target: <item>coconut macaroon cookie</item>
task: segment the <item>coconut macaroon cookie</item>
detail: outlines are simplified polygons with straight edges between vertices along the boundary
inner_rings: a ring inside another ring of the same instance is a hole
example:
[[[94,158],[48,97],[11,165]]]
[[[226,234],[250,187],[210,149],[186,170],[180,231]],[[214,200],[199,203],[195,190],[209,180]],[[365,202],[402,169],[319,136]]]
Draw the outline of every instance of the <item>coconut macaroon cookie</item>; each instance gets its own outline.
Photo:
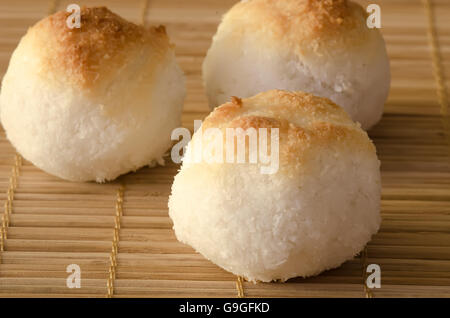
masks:
[[[384,41],[378,29],[368,29],[367,24],[367,14],[360,5],[344,0],[250,0],[238,2],[223,18],[204,62],[203,69],[204,81],[211,109],[229,100],[230,96],[248,97],[263,91],[274,89],[301,90],[320,96],[329,98],[346,110],[353,120],[360,122],[364,129],[368,129],[378,122],[381,117],[390,86],[390,67]]]
[[[1,121],[10,141],[25,158],[47,172],[65,179],[75,181],[102,181],[114,179],[120,175],[152,163],[161,161],[164,154],[171,145],[170,135],[172,130],[180,124],[182,107],[185,94],[184,76],[175,59],[174,50],[163,27],[145,28],[126,21],[106,8],[82,8],[81,13],[81,28],[70,29],[66,23],[69,13],[59,12],[42,20],[28,30],[13,54],[6,74],[3,80],[0,98]]]
[[[380,165],[374,146],[360,126],[354,123],[342,109],[327,99],[300,92],[273,90],[242,100],[237,99],[218,107],[208,116],[187,147],[186,157],[200,144],[211,153],[220,148],[212,142],[220,140],[204,133],[210,128],[218,128],[225,136],[227,128],[255,129],[266,128],[273,134],[278,130],[279,147],[268,141],[270,154],[279,150],[279,168],[270,173],[263,173],[261,161],[256,164],[189,160],[184,163],[175,179],[169,201],[169,211],[177,238],[182,242],[190,245],[214,263],[231,272],[252,281],[286,280],[298,276],[307,277],[338,266],[358,253],[378,230],[380,225]],[[248,155],[250,141],[245,145]]]

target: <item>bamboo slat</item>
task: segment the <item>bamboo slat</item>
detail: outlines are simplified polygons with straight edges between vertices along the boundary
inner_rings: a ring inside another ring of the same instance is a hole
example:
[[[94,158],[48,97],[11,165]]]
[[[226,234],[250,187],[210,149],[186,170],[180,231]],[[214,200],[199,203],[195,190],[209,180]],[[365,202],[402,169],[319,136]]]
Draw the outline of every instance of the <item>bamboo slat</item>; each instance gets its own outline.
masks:
[[[0,297],[317,297],[450,297],[450,133],[448,121],[448,88],[450,84],[450,3],[446,0],[359,0],[360,4],[379,3],[382,11],[382,31],[386,40],[392,68],[392,87],[383,119],[369,134],[376,144],[382,166],[382,227],[363,253],[339,268],[308,279],[296,278],[285,283],[251,284],[219,268],[176,240],[167,211],[167,202],[172,181],[179,167],[169,162],[163,167],[145,168],[106,184],[83,184],[66,182],[42,172],[26,161],[20,162],[0,127],[0,214],[8,217],[2,229],[6,234],[0,254]],[[202,119],[208,114],[208,109],[201,79],[201,64],[222,15],[237,0],[85,0],[75,2],[81,5],[104,5],[131,21],[148,24],[164,24],[176,48],[178,61],[186,74],[188,92],[184,108],[183,126],[192,129],[194,119]],[[0,74],[4,74],[11,54],[26,29],[51,11],[63,9],[74,1],[32,0],[4,1],[0,2]],[[380,264],[382,272],[382,288],[373,290],[364,289],[364,264]],[[81,289],[69,289],[66,285],[66,266],[77,263],[81,269]]]

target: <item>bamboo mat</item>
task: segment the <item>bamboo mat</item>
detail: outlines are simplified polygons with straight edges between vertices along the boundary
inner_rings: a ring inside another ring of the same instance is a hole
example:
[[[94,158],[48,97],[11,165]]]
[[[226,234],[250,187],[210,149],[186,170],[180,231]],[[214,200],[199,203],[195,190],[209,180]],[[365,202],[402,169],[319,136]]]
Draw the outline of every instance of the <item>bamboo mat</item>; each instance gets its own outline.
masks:
[[[450,2],[446,0],[381,0],[359,2],[365,5],[378,2],[382,10],[382,31],[386,40],[392,68],[392,88],[383,119],[370,133],[377,147],[382,164],[382,227],[362,254],[339,268],[310,279],[293,279],[284,284],[251,284],[220,269],[186,246],[176,242],[167,213],[167,202],[172,181],[178,167],[171,163],[155,169],[146,168],[107,184],[82,184],[66,182],[46,174],[18,157],[0,128],[0,212],[5,220],[1,227],[4,234],[0,256],[0,297],[47,297],[241,297],[417,297],[450,296],[450,134],[448,118],[448,91],[450,75]],[[109,1],[75,1],[79,4],[105,5],[122,16],[137,23],[164,24],[177,48],[178,59],[187,76],[188,95],[182,125],[192,129],[194,119],[204,119],[208,110],[201,82],[201,63],[222,15],[236,0],[113,0]],[[50,12],[66,8],[72,1],[0,0],[0,75],[5,72],[12,52],[27,28]],[[371,263],[380,264],[382,289],[364,289],[365,274],[362,267]],[[77,263],[81,269],[81,289],[66,288],[66,266]]]

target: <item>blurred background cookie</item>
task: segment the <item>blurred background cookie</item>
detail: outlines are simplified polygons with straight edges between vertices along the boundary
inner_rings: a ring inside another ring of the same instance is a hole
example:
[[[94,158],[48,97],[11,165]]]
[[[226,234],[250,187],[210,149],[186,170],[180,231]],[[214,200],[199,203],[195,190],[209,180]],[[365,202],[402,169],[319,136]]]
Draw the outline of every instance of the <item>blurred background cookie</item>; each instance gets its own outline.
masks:
[[[369,29],[366,22],[367,14],[361,6],[350,1],[342,0],[249,0],[239,2],[225,14],[216,34],[203,65],[203,75],[210,106],[213,108],[226,102],[232,96],[248,97],[263,91],[274,89],[301,90],[320,96],[329,98],[348,112],[352,119],[360,123],[364,129],[369,129],[380,120],[390,87],[390,67],[384,41],[378,29]]]

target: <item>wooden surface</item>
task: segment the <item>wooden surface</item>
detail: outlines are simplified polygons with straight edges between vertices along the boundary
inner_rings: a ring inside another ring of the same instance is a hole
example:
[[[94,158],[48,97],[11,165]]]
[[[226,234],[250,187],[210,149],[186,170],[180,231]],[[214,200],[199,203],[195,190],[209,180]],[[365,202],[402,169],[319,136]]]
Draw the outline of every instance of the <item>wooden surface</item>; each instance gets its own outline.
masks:
[[[381,297],[450,296],[450,144],[449,131],[445,129],[450,71],[450,2],[446,0],[384,0],[380,1],[358,1],[363,4],[379,3],[382,10],[382,31],[386,40],[392,68],[392,87],[383,120],[370,133],[377,147],[382,164],[382,226],[363,254],[339,268],[310,279],[292,279],[288,283],[255,284],[243,282],[209,262],[190,248],[176,242],[167,213],[167,201],[173,177],[178,168],[173,164],[153,169],[146,168],[105,185],[69,183],[48,175],[27,162],[15,161],[15,152],[0,129],[0,214],[9,215],[9,223],[2,226],[7,235],[0,257],[0,297],[28,296],[143,297],[313,297]],[[147,7],[144,0],[115,1],[75,1],[79,4],[105,5],[125,18],[140,23],[144,17],[148,24],[164,24],[177,48],[178,59],[187,76],[188,93],[182,125],[192,128],[194,119],[203,119],[208,110],[201,81],[201,64],[222,15],[235,1],[227,0],[150,0]],[[11,54],[26,29],[54,9],[62,10],[72,1],[0,0],[0,74],[4,74]],[[382,272],[382,289],[365,290],[363,266],[371,263],[380,264]],[[77,263],[81,268],[81,289],[66,288],[66,266]],[[2,210],[11,202],[11,209]],[[18,175],[12,172],[14,165]]]

